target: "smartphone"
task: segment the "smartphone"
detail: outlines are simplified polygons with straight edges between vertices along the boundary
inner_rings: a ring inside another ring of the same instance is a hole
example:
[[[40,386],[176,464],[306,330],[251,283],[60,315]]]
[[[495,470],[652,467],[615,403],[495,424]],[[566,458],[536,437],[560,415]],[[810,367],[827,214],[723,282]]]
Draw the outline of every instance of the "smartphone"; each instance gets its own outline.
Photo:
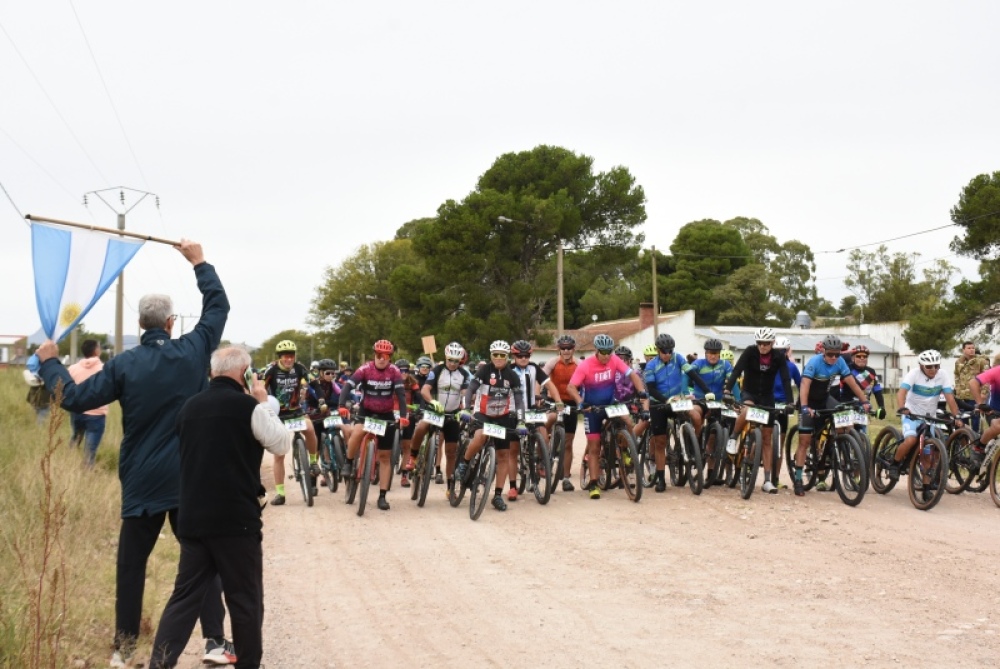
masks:
[[[254,371],[252,367],[248,367],[244,374],[246,389],[251,391],[254,379]]]

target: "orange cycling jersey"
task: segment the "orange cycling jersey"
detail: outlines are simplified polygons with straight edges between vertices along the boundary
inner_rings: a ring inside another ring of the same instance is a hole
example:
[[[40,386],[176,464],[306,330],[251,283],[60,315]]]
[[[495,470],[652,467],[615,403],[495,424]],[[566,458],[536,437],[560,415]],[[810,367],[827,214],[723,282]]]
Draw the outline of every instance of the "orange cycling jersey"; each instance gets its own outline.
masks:
[[[552,382],[563,401],[568,397],[567,386],[577,368],[577,361],[574,359],[568,364],[563,361],[561,357],[557,357],[548,361],[543,368],[544,371]]]

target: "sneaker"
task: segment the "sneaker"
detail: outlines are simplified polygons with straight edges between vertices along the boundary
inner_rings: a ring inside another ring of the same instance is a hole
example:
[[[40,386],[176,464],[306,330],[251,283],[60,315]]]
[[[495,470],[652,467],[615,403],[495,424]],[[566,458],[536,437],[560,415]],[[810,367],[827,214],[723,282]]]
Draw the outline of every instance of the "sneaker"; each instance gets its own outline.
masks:
[[[575,488],[573,484],[569,478],[564,478],[562,482],[562,490],[565,492],[571,492],[575,490]]]
[[[979,472],[985,457],[985,449],[980,445],[976,445],[971,448],[969,459],[970,463],[970,468],[975,472]]]
[[[343,478],[346,480],[354,477],[354,463],[351,461],[346,461],[343,472]]]
[[[816,484],[815,489],[819,492],[824,492],[829,491],[830,488],[825,480],[821,480]]]
[[[600,499],[601,495],[601,491],[597,485],[593,485],[589,491],[589,495],[590,499]]]
[[[804,496],[805,493],[804,486],[801,480],[794,480],[793,484],[794,492],[795,496]]]
[[[390,509],[390,505],[385,497],[380,497],[378,500],[377,505],[380,510],[386,511]]]
[[[212,664],[219,666],[235,664],[237,662],[237,658],[233,644],[224,638],[219,641],[211,638],[206,640],[206,648],[205,653],[202,659],[203,663]]]
[[[517,500],[518,496],[517,488],[510,488],[508,492],[507,499],[512,502]]]
[[[729,439],[726,446],[726,452],[730,455],[736,455],[738,451],[738,447],[737,443],[735,439]]]
[[[115,651],[110,660],[109,666],[114,669],[124,669],[130,666],[134,657],[128,656],[123,656],[120,651]]]
[[[410,487],[410,481],[406,470],[401,475],[400,483],[401,487],[406,488]]]
[[[436,473],[435,480],[435,484],[444,484],[444,479],[443,474],[440,470]]]
[[[270,503],[273,506],[285,505],[285,496],[280,494],[275,494]]]
[[[310,476],[314,478],[319,477],[321,473],[319,463],[315,462],[310,465],[309,470]]]
[[[662,493],[666,491],[666,486],[665,479],[658,479],[655,484],[655,492]]]
[[[463,461],[457,464],[455,470],[455,478],[456,482],[464,483],[465,482],[469,467],[468,463]]]
[[[507,508],[507,506],[503,499],[501,495],[495,495],[492,500],[492,504],[494,508],[498,511],[505,511]]]
[[[890,481],[898,481],[900,474],[900,463],[894,462],[887,468],[887,474]]]
[[[771,494],[777,494],[778,490],[776,486],[772,482],[768,480],[763,484],[762,488],[763,492]]]

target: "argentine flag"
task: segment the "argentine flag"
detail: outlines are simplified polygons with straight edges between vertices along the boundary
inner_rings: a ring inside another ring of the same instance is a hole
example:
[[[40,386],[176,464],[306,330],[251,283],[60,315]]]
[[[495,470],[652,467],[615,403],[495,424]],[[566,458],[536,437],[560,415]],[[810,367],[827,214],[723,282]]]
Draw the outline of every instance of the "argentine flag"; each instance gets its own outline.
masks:
[[[31,226],[32,234],[32,254],[35,282],[36,301],[43,329],[49,339],[58,342],[78,324],[115,280],[144,242],[98,231],[71,228],[33,221]]]

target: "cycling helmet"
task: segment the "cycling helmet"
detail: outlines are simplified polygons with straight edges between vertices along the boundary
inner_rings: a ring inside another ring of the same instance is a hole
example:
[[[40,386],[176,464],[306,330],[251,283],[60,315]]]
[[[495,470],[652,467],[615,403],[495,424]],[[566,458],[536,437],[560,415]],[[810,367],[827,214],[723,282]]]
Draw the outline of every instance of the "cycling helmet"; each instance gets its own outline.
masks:
[[[658,336],[655,341],[655,346],[658,351],[672,353],[676,344],[674,338],[670,335],[665,333]]]
[[[594,337],[593,344],[595,348],[600,351],[612,351],[615,346],[614,340],[609,336],[605,334],[600,334]]]
[[[401,358],[396,360],[394,364],[401,372],[409,371],[410,367],[410,363],[407,359]]]
[[[814,349],[815,353],[820,354],[824,352],[824,346],[822,340],[815,345]]]
[[[319,361],[312,361],[309,369],[316,370],[319,368]]]
[[[458,342],[452,342],[447,345],[445,349],[445,354],[446,358],[461,360],[465,354],[464,348]]]
[[[864,354],[869,354],[870,352],[869,348],[864,345],[857,345],[853,351],[853,354],[863,353]]]
[[[276,344],[275,351],[279,356],[285,353],[290,353],[295,354],[297,350],[296,344],[290,340],[281,340]]]
[[[780,337],[775,340],[774,348],[778,349],[787,350],[791,347],[791,341],[786,337]]]
[[[720,360],[725,361],[729,361],[731,364],[734,360],[734,354],[732,350],[726,349],[720,352]]]
[[[514,354],[532,354],[532,349],[531,344],[527,341],[522,339],[516,341],[511,345],[511,349]]]
[[[373,347],[374,352],[378,353],[391,354],[394,352],[395,348],[393,344],[388,340],[383,339],[376,341]]]
[[[754,334],[754,338],[756,342],[774,342],[776,337],[775,332],[772,328],[766,327],[761,327],[756,330]]]
[[[842,351],[842,341],[837,335],[827,335],[821,342],[825,351],[834,350],[838,352]]]
[[[557,344],[559,347],[568,346],[576,347],[576,343],[575,339],[569,335],[563,335],[557,339]]]
[[[496,340],[491,343],[489,349],[491,353],[497,352],[501,352],[506,354],[510,353],[511,349],[510,345],[504,340]]]
[[[632,360],[633,356],[631,349],[621,344],[614,352],[620,358],[624,360]]]
[[[657,350],[655,344],[650,344],[644,348],[643,353],[644,356],[657,356]]]
[[[922,352],[918,355],[918,361],[921,366],[932,365],[939,365],[941,362],[941,354],[936,350],[930,349]]]
[[[719,352],[723,348],[722,343],[719,339],[713,338],[706,341],[704,345],[704,351],[712,351]]]
[[[337,365],[333,360],[327,359],[323,359],[317,362],[319,371],[337,370]]]
[[[419,356],[415,364],[417,368],[425,366],[429,367],[433,366],[433,362],[429,357],[425,356]]]

